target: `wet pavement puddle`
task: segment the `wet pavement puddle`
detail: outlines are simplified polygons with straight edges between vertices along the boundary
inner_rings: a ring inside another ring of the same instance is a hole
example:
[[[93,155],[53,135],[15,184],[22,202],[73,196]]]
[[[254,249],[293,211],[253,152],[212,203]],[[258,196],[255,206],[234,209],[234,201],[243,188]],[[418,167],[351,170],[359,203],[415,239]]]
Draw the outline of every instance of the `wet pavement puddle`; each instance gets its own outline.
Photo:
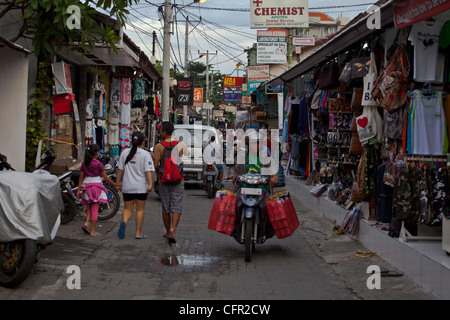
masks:
[[[200,267],[210,265],[219,262],[222,258],[210,256],[211,255],[195,254],[190,255],[188,254],[181,254],[177,255],[173,254],[169,256],[160,257],[159,260],[160,264],[170,267],[174,267],[178,265],[181,265],[193,267]]]

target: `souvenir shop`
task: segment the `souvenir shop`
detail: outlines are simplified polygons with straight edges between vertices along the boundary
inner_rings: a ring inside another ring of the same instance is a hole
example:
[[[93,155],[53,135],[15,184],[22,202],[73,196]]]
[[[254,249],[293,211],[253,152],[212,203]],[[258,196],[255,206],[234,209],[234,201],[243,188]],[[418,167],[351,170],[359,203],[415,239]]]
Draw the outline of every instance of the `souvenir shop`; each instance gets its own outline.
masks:
[[[393,20],[396,13],[393,1],[379,1],[390,5],[381,8],[382,28],[370,30],[366,27],[367,16],[359,16],[318,51],[271,83],[284,82],[284,121],[282,141],[287,161],[286,173],[304,180],[312,197],[325,199],[349,211],[340,225],[343,231],[354,235],[358,230],[358,219],[362,217],[373,221],[377,228],[384,230],[392,237],[404,237],[410,239],[428,239],[421,236],[421,226],[434,229],[435,239],[441,240],[445,252],[450,252],[450,163],[449,155],[450,119],[450,13],[448,9],[422,19],[418,18],[407,26]]]
[[[53,64],[54,85],[54,94],[52,98],[54,102],[54,118],[52,134],[52,139],[58,158],[73,158],[81,159],[85,146],[94,143],[99,145],[102,155],[106,153],[113,157],[118,157],[122,149],[131,146],[130,137],[134,130],[139,130],[146,133],[150,143],[156,127],[156,121],[161,114],[159,109],[160,99],[158,92],[158,82],[146,75],[141,68],[122,66],[106,66],[92,65],[78,67],[62,61]]]

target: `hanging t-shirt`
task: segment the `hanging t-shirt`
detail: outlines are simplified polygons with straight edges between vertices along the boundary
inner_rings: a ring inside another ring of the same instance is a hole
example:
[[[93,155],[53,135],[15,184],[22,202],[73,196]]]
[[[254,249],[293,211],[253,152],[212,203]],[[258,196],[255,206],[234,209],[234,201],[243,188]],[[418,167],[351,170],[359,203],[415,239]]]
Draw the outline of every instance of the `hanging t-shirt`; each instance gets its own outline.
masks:
[[[129,104],[131,101],[131,79],[129,78],[122,78],[120,89],[120,98],[122,103]]]
[[[422,21],[413,25],[410,32],[409,39],[412,43],[414,47],[414,80],[420,82],[425,82],[442,83],[443,77],[443,57],[439,52],[439,42],[440,34],[443,24],[441,21]]]
[[[120,106],[120,123],[123,124],[130,124],[131,120],[131,108],[130,103],[121,103]]]
[[[428,96],[423,95],[421,91],[417,90],[415,92],[415,106],[412,125],[413,145],[413,154],[422,155],[442,155],[447,153],[448,147],[447,127],[445,114],[443,108],[443,100],[441,91],[437,91],[433,94]]]
[[[111,86],[111,90],[110,101],[113,102],[120,102],[120,94],[121,84],[121,80],[122,79],[113,77],[112,79]]]

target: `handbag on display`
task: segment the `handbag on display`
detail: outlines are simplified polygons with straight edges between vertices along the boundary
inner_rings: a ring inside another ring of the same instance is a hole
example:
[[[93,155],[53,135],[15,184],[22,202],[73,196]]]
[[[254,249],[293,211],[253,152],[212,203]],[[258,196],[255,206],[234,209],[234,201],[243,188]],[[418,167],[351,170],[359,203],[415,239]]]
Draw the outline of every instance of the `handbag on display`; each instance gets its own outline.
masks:
[[[379,76],[374,84],[372,92],[372,96],[379,102],[382,107],[392,111],[401,107],[405,104],[407,99],[408,81],[409,65],[404,46],[400,46],[394,54],[389,63]]]
[[[333,65],[332,64],[329,68],[324,70],[320,72],[319,77],[319,83],[318,85],[319,89],[326,90],[334,88],[339,85],[339,70],[337,66]]]
[[[363,93],[361,103],[361,105],[366,106],[379,106],[379,104],[377,100],[372,96],[372,92],[374,84],[378,77],[377,74],[377,70],[376,65],[375,56],[374,52],[371,52],[371,60],[368,73],[364,78],[364,82]]]
[[[396,110],[391,112],[392,111],[385,110],[385,136],[390,139],[397,139],[402,140],[403,138],[404,120],[404,108],[401,108]]]
[[[377,137],[378,130],[380,126],[379,125],[382,121],[381,117],[378,112],[376,107],[366,106],[365,105],[362,115],[356,118],[357,130],[360,142],[363,146],[371,139]]]
[[[369,67],[371,63],[371,57],[360,57],[351,60],[351,79],[358,79],[363,78],[367,75],[369,71]]]
[[[352,66],[351,62],[347,62],[344,67],[342,71],[338,80],[339,80],[339,82],[341,89],[345,90],[346,89],[350,86],[352,78],[351,76],[352,72]]]

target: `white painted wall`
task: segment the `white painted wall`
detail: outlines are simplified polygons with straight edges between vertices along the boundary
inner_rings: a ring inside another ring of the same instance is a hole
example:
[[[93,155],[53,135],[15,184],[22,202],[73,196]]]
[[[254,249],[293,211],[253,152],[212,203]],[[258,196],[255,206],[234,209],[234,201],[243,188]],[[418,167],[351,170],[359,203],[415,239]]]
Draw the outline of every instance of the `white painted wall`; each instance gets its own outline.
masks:
[[[28,93],[28,57],[25,53],[14,50],[8,47],[0,47],[0,153],[6,155],[10,164],[18,171],[25,171],[26,133],[27,107]]]

